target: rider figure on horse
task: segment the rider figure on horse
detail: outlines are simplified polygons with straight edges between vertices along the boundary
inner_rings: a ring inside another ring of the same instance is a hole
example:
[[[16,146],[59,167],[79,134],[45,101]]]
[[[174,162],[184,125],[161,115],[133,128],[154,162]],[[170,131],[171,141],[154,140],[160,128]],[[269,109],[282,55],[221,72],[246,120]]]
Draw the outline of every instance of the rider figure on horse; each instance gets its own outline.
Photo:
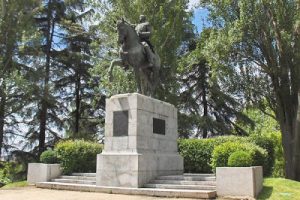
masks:
[[[141,42],[144,47],[149,64],[149,67],[152,68],[153,66],[154,53],[154,48],[152,44],[150,42],[150,38],[152,30],[152,28],[150,24],[147,20],[145,15],[140,15],[139,22],[140,23],[136,25],[135,29],[139,37]]]

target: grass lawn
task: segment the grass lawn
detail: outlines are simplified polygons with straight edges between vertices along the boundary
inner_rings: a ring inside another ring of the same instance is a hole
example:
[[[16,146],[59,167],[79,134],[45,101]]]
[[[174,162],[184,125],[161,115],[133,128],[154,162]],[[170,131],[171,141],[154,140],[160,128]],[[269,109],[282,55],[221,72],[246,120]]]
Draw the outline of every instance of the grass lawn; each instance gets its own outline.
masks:
[[[19,181],[21,182],[16,182],[10,183],[0,188],[1,189],[8,189],[18,187],[24,187],[28,185],[27,181]]]
[[[280,178],[265,178],[264,181],[263,185],[263,189],[259,196],[258,195],[258,199],[264,199],[283,200],[300,200],[300,182],[294,181],[288,179]]]

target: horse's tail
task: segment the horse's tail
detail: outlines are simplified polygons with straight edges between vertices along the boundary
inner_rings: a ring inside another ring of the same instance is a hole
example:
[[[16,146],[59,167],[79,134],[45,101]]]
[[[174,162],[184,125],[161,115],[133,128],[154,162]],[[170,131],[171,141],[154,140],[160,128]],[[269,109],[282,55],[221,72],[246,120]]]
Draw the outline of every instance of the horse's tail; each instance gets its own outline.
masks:
[[[154,53],[155,57],[155,60],[154,58],[155,62],[154,64],[155,68],[156,68],[160,69],[161,67],[161,61],[159,56],[155,51],[155,55]]]
[[[156,56],[153,70],[153,74],[152,78],[153,76],[152,82],[153,92],[155,91],[160,81],[160,73],[161,63],[160,58],[156,52],[155,54],[155,58]]]

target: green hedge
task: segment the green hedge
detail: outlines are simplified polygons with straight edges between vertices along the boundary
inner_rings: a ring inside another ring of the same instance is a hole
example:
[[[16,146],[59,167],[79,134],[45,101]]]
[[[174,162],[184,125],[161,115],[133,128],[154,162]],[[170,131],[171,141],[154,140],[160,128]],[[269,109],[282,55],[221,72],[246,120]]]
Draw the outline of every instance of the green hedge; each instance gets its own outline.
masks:
[[[233,142],[229,141],[219,145],[214,148],[211,161],[211,164],[214,171],[216,167],[227,167],[228,165],[228,160],[231,155],[236,152],[241,150],[244,151],[249,152],[253,161],[251,164],[253,166],[264,166],[266,163],[267,157],[268,155],[266,150],[252,143],[238,142]]]
[[[178,141],[178,146],[180,154],[183,156],[184,160],[184,166],[185,172],[190,173],[209,173],[213,170],[209,164],[210,164],[211,155],[213,151],[214,147],[214,140],[212,139],[198,140],[200,139],[183,139]]]
[[[68,141],[63,141],[58,143],[55,147],[54,149],[57,153],[59,159],[63,169],[63,173],[65,174],[69,174],[75,172],[96,172],[96,160],[97,154],[101,153],[103,148],[103,145],[99,144],[100,143],[89,142],[81,140],[66,140]]]
[[[243,137],[235,136],[223,136],[219,137],[205,139],[182,139],[178,140],[179,153],[183,156],[184,160],[184,164],[185,172],[192,173],[212,173],[212,169],[211,162],[213,151],[215,147],[227,142],[250,143],[254,144],[266,150],[268,154],[267,161],[265,160],[263,165],[264,171],[264,175],[270,175],[272,172],[275,160],[274,144],[271,138],[260,136]]]
[[[59,163],[59,160],[57,156],[57,152],[53,150],[47,150],[43,152],[40,156],[40,162],[44,163],[49,164]]]
[[[228,164],[226,164],[230,167],[250,167],[253,163],[253,159],[250,153],[245,151],[236,151],[230,155],[228,159]]]
[[[263,167],[264,174],[265,176],[269,176],[271,175],[274,168],[276,158],[275,155],[275,146],[274,141],[270,138],[267,137],[254,135],[255,136],[250,136],[248,139],[248,141],[253,143],[266,150],[268,154],[267,160],[265,165]]]

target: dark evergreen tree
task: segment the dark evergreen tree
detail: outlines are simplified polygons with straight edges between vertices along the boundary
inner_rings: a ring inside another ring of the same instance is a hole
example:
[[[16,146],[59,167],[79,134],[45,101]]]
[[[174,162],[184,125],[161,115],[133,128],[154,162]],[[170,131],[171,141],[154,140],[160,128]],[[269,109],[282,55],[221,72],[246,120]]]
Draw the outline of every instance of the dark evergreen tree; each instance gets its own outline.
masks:
[[[38,139],[38,154],[40,154],[46,149],[46,141],[48,141],[50,145],[58,139],[61,138],[57,130],[61,130],[63,123],[60,117],[65,111],[63,106],[58,102],[53,82],[56,80],[60,70],[54,61],[55,51],[62,44],[55,35],[60,32],[59,25],[65,16],[65,5],[63,1],[59,0],[49,0],[42,2],[38,11],[34,16],[36,32],[34,36],[25,44],[24,53],[22,58],[24,63],[29,62],[30,67],[32,68],[30,76],[32,88],[36,88],[31,95],[31,100],[24,111],[24,117],[27,121],[27,125],[28,129],[26,135],[32,145]]]
[[[20,46],[22,45],[24,38],[31,30],[31,18],[36,6],[38,5],[38,1],[31,0],[26,2],[6,1],[2,0],[1,3],[0,13],[1,17],[0,22],[0,157],[3,149],[7,150],[17,148],[13,146],[14,138],[22,136],[20,128],[22,121],[18,116],[18,114],[25,104],[25,100],[28,96],[26,92],[30,89],[26,87],[27,83],[23,76],[27,68],[28,67],[19,62],[18,56],[20,52]]]
[[[74,138],[96,139],[99,135],[99,127],[101,120],[103,117],[104,104],[105,96],[100,94],[100,98],[95,98],[95,93],[93,89],[97,83],[93,81],[90,72],[90,70],[93,66],[90,47],[94,37],[88,26],[84,26],[84,24],[95,11],[91,8],[87,8],[83,1],[74,1],[69,6],[67,3],[67,7],[65,19],[62,25],[64,32],[60,34],[65,42],[66,47],[62,50],[58,52],[58,57],[56,58],[61,65],[61,68],[64,69],[63,75],[55,83],[58,90],[61,95],[63,101],[68,102],[67,106],[68,114],[65,121],[65,127],[69,137]],[[60,56],[61,53],[65,56]]]
[[[182,137],[197,137],[206,138],[209,136],[234,134],[243,135],[248,134],[235,122],[241,121],[247,124],[255,125],[247,116],[242,113],[242,106],[232,94],[226,92],[226,91],[222,86],[222,82],[218,76],[213,76],[211,69],[205,57],[202,52],[203,45],[205,40],[209,34],[210,30],[208,29],[203,32],[197,42],[192,41],[185,56],[182,59],[181,66],[179,69],[178,77],[181,87],[179,91],[180,103],[179,128],[179,132]]]

